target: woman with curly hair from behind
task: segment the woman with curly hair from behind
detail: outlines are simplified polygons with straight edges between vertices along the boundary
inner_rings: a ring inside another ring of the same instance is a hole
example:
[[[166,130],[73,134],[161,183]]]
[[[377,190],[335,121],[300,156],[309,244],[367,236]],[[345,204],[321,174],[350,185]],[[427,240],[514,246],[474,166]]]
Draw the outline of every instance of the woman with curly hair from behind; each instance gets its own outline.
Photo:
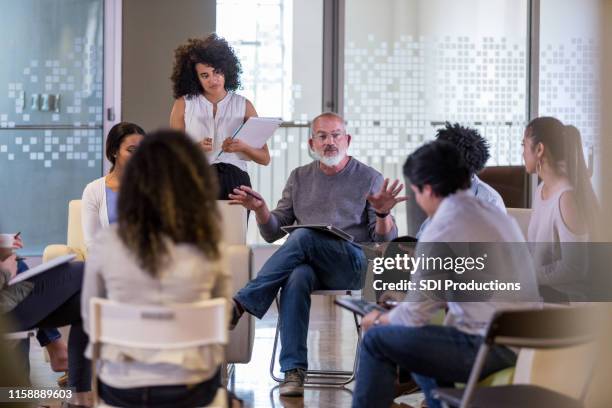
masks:
[[[215,168],[219,179],[219,199],[226,200],[233,189],[242,185],[251,186],[250,178],[247,172],[247,159],[266,166],[270,161],[270,155],[266,144],[261,148],[253,148],[240,140],[230,138],[234,133],[248,118],[258,116],[255,108],[249,100],[235,93],[240,85],[241,64],[226,40],[213,33],[203,39],[192,38],[175,50],[175,59],[172,76],[173,90],[175,99],[170,118],[170,126],[175,129],[183,130],[200,145]]]
[[[88,253],[82,292],[82,305],[89,305],[91,297],[100,297],[127,304],[164,306],[197,302],[222,297],[231,300],[231,279],[223,255],[218,209],[216,203],[217,189],[215,175],[198,146],[181,131],[163,130],[154,133],[144,139],[126,166],[120,189],[118,205],[118,223],[100,231]],[[210,405],[221,385],[221,366],[224,360],[223,347],[219,345],[191,346],[171,350],[155,349],[139,349],[124,345],[106,345],[101,348],[102,363],[99,372],[99,395],[108,405],[124,407],[162,407],[185,408]],[[89,327],[91,317],[87,306],[81,309],[85,328]]]

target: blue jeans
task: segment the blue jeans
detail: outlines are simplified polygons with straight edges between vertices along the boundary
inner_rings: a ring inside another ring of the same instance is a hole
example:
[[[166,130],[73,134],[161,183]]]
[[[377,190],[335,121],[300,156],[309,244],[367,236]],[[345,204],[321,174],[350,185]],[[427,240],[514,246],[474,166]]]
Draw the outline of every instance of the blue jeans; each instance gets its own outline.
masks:
[[[52,342],[61,339],[61,334],[57,329],[53,328],[54,329],[41,329],[37,330],[36,336],[39,343],[41,347],[45,347]],[[20,259],[17,263],[17,274],[27,271],[29,267],[24,261]]]
[[[259,318],[263,317],[282,287],[280,302],[280,330],[282,347],[279,359],[282,372],[297,368],[307,369],[307,338],[311,300],[310,296],[313,291],[324,289],[329,290],[358,289],[362,287],[367,261],[361,248],[354,244],[333,237],[325,233],[304,228],[294,231],[287,240],[268,260],[255,278],[236,294],[235,298],[247,312]]]
[[[374,327],[366,332],[362,344],[355,389],[353,396],[353,408],[364,407],[389,407],[394,399],[394,384],[397,374],[397,367],[410,371],[414,379],[424,392],[429,408],[441,408],[440,402],[432,398],[432,392],[435,388],[452,386],[457,382],[467,382],[472,367],[482,340],[481,336],[466,334],[452,327],[439,326],[410,327],[394,325]],[[501,346],[496,346],[490,350],[482,372],[482,378],[495,372],[515,365],[516,355],[512,350]]]
[[[13,309],[7,315],[7,319],[13,322],[15,331],[22,331],[34,328],[50,329],[56,327],[71,325],[68,346],[69,386],[75,388],[77,393],[91,390],[91,365],[84,355],[88,340],[82,324],[80,299],[84,266],[83,262],[70,262],[56,267],[29,280],[34,284],[32,291]],[[29,347],[29,341],[24,341]],[[26,346],[22,350],[27,351]],[[27,353],[24,358],[28,358]]]

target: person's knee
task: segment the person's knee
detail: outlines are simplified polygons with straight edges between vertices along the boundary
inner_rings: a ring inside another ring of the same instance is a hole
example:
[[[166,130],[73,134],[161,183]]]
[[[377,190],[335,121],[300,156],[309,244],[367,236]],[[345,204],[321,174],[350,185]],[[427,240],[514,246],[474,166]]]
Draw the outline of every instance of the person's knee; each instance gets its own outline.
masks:
[[[362,351],[366,351],[370,354],[377,354],[381,346],[381,341],[385,338],[384,331],[384,327],[373,327],[366,331],[362,339],[361,343]]]
[[[292,271],[284,286],[285,289],[290,288],[293,290],[299,290],[310,294],[314,289],[315,284],[316,280],[316,276],[313,270],[310,266],[306,265],[300,265]]]
[[[319,234],[318,232],[308,228],[299,228],[292,232],[287,240],[286,244],[291,243],[298,243],[304,245],[308,243]]]

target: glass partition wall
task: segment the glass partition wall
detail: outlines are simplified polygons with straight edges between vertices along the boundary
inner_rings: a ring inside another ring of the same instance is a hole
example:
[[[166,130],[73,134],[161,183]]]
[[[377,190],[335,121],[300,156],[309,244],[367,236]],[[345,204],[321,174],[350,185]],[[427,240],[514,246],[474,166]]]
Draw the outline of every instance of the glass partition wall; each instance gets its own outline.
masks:
[[[528,114],[527,51],[528,0],[390,0],[378,2],[374,8],[369,0],[346,0],[345,6],[344,89],[344,112],[353,140],[351,154],[379,170],[387,177],[403,180],[402,166],[407,156],[426,141],[433,139],[437,129],[447,122],[456,122],[477,128],[490,143],[492,156],[487,165],[520,165],[522,161],[521,139]],[[405,205],[399,205],[394,212],[400,230],[407,227]]]
[[[0,22],[3,44],[0,50],[0,92],[4,97],[0,98],[0,209],[0,232],[20,232],[26,245],[23,252],[32,255],[40,255],[47,244],[66,242],[68,200],[80,198],[85,184],[102,175],[103,117],[103,0],[59,0],[51,2],[40,0],[17,1],[3,1]]]

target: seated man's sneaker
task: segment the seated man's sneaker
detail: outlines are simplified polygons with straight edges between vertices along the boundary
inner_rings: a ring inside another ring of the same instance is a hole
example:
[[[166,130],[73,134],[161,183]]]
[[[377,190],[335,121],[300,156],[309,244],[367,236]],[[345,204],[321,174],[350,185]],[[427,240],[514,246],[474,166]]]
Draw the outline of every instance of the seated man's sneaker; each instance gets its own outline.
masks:
[[[303,396],[304,390],[304,383],[306,374],[305,370],[300,368],[296,368],[285,372],[285,378],[283,382],[280,386],[280,395],[288,397],[299,397]]]

